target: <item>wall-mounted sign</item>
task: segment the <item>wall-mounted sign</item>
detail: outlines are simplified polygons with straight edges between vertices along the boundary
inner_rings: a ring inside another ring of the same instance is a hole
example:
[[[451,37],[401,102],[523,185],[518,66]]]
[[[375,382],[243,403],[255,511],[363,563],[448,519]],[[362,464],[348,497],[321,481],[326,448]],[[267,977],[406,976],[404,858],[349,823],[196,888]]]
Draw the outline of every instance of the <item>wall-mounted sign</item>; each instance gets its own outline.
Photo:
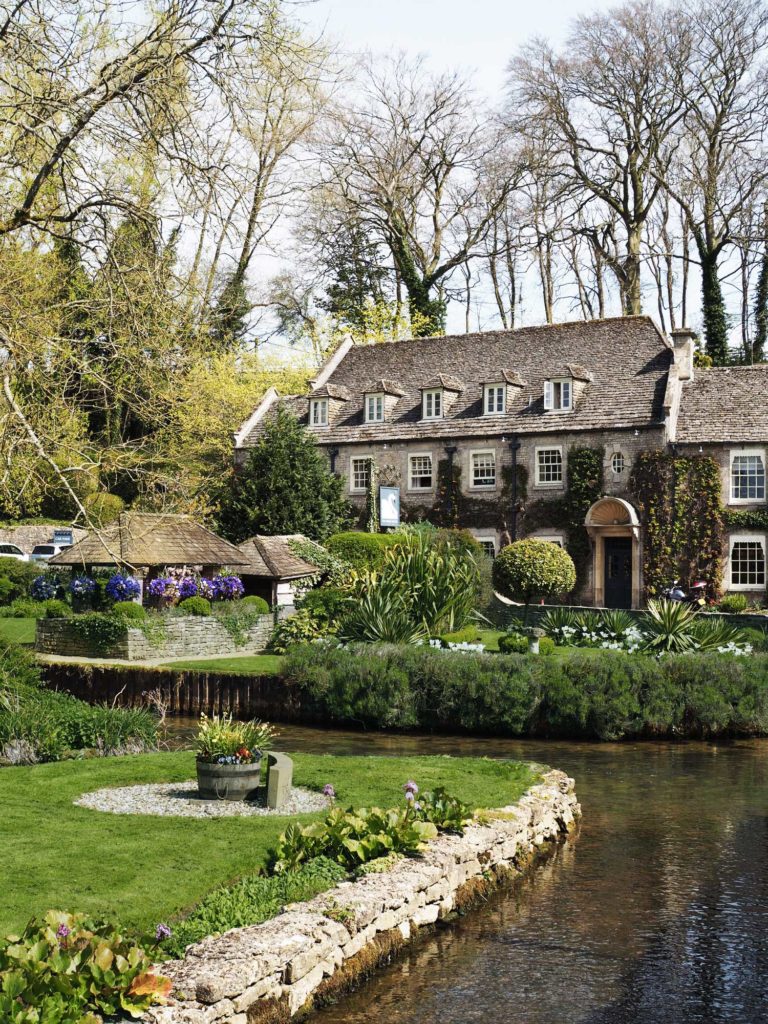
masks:
[[[53,542],[55,545],[66,546],[71,546],[73,543],[73,533],[72,529],[64,528],[57,528],[53,530]]]
[[[380,527],[399,527],[400,523],[400,487],[386,487],[382,486],[379,490],[380,512]]]

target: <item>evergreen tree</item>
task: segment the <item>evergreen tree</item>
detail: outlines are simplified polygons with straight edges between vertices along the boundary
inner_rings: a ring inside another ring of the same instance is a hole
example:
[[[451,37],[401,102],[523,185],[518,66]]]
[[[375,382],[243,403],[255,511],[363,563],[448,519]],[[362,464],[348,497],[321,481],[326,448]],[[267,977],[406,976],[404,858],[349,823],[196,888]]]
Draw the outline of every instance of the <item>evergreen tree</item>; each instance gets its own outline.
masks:
[[[279,408],[274,417],[267,425],[242,469],[234,473],[220,502],[219,526],[223,534],[232,541],[239,542],[255,534],[267,535],[301,533],[313,540],[322,541],[349,523],[351,510],[342,495],[342,481],[329,471],[326,461],[311,436],[288,411]]]
[[[755,294],[754,303],[755,335],[751,355],[751,362],[760,362],[764,359],[766,343],[768,339],[768,208],[767,206],[764,219],[764,244]]]
[[[247,296],[245,285],[242,275],[235,271],[226,282],[211,313],[211,325],[210,336],[217,350],[226,350],[237,346],[246,334],[249,316],[253,307]]]

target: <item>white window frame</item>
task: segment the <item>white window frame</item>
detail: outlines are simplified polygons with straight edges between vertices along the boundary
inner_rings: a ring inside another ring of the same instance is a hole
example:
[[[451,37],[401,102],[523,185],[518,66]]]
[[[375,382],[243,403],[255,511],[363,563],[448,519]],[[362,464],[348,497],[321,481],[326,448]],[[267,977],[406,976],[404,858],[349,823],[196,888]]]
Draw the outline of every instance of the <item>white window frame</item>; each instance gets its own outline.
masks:
[[[564,488],[565,476],[565,463],[562,446],[554,445],[541,445],[534,448],[534,478],[536,487],[559,489]],[[540,471],[540,452],[559,452],[560,457],[561,473],[561,479],[558,481],[542,481]]]
[[[613,451],[610,457],[610,466],[612,474],[616,477],[620,477],[625,471],[627,467],[627,462],[624,453],[620,451]],[[614,460],[621,459],[622,464],[620,469],[617,470],[614,465]]]
[[[729,453],[728,484],[728,503],[734,505],[745,505],[764,504],[766,500],[766,479],[768,475],[766,468],[766,456],[764,448],[744,448],[740,449],[731,449]],[[734,497],[734,488],[733,471],[735,458],[746,456],[757,456],[762,460],[763,472],[763,498],[744,498]]]
[[[573,407],[573,382],[571,378],[555,378],[545,381],[544,388],[544,410],[559,413],[564,413],[572,411]],[[555,405],[555,386],[559,386],[561,404]],[[568,404],[562,404],[563,387],[567,385]]]
[[[553,543],[563,548],[565,547],[565,540],[563,534],[536,534],[531,535],[530,539]]]
[[[349,493],[354,494],[362,494],[366,493],[368,488],[367,485],[363,487],[356,487],[354,481],[355,481],[354,464],[356,461],[363,460],[369,460],[373,457],[369,454],[365,454],[363,455],[351,455],[349,458]]]
[[[469,485],[471,490],[480,491],[493,491],[497,489],[499,475],[498,470],[498,458],[496,450],[491,448],[470,450],[469,455]],[[475,458],[480,456],[492,456],[494,467],[494,482],[491,484],[475,484],[474,464]]]
[[[768,579],[768,559],[766,551],[766,534],[734,534],[729,537],[729,544],[727,582],[727,591],[765,591]],[[733,558],[734,546],[739,543],[757,543],[761,545],[763,552],[763,583],[733,583]]]
[[[310,426],[315,427],[327,427],[329,424],[329,402],[327,398],[310,399],[310,414],[309,418]],[[322,409],[322,414],[318,419],[317,414]]]
[[[443,389],[438,388],[422,390],[422,419],[439,419],[443,418],[444,401]],[[428,398],[432,399],[431,405],[432,411],[428,413]],[[438,411],[434,412],[437,407]]]
[[[481,545],[493,545],[493,555],[489,555],[489,557],[494,558],[498,555],[499,548],[497,539],[495,535],[491,535],[473,534],[475,540]]]
[[[365,396],[365,422],[370,423],[383,422],[385,418],[385,398],[384,393],[367,393]],[[377,415],[371,415],[371,407]]]
[[[414,452],[408,454],[407,477],[407,491],[424,492],[434,490],[434,461],[432,452]],[[430,483],[427,487],[421,486],[414,486],[412,482],[412,460],[418,458],[429,458],[430,462]]]
[[[501,415],[506,412],[506,386],[502,382],[484,385],[484,397],[483,408],[485,416]],[[497,408],[498,400],[498,391],[501,395],[501,408]],[[489,408],[492,393],[494,397],[493,408]]]

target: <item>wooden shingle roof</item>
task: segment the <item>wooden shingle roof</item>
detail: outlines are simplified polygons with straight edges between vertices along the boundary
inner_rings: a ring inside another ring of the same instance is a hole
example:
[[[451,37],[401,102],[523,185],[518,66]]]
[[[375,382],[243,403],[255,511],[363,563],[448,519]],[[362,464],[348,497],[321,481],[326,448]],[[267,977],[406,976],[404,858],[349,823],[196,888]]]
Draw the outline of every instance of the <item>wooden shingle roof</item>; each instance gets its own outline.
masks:
[[[238,546],[244,562],[237,569],[242,574],[281,580],[294,579],[316,574],[319,568],[294,554],[290,546],[290,541],[306,541],[304,535],[282,535],[264,536],[256,535],[243,542]]]
[[[726,367],[696,368],[693,380],[683,383],[676,441],[683,443],[767,443],[768,439],[768,365]]]
[[[210,566],[237,565],[244,561],[242,551],[185,515],[127,512],[121,514],[116,520],[98,531],[88,531],[85,537],[49,561],[49,565],[66,566],[107,565],[121,565],[138,567],[198,565]]]
[[[434,337],[351,347],[332,371],[328,382],[346,388],[352,397],[327,428],[316,434],[317,444],[330,445],[432,438],[487,436],[491,433],[540,434],[657,426],[664,422],[664,394],[673,350],[649,316],[634,316],[444,337]],[[544,381],[561,373],[568,364],[585,384],[572,412],[563,414],[543,410]],[[365,423],[363,413],[364,390],[371,380],[398,380],[404,392],[384,422]],[[426,421],[422,420],[421,389],[434,380],[463,386],[444,418]],[[506,371],[519,385],[504,414],[483,416],[483,383],[498,381]],[[303,423],[307,421],[308,403],[306,397],[281,400]],[[263,428],[263,420],[241,439],[242,447],[253,445]]]

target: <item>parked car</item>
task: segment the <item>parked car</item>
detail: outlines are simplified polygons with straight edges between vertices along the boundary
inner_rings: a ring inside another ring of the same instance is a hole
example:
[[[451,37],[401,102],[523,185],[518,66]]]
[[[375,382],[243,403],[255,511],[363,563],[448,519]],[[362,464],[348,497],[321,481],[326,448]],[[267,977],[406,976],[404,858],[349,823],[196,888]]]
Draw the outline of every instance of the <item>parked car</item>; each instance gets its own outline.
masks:
[[[48,543],[35,545],[28,559],[33,562],[46,562],[50,559],[72,545],[64,545]]]
[[[0,557],[7,557],[22,561],[29,561],[29,555],[23,552],[17,545],[10,543],[0,543]]]

